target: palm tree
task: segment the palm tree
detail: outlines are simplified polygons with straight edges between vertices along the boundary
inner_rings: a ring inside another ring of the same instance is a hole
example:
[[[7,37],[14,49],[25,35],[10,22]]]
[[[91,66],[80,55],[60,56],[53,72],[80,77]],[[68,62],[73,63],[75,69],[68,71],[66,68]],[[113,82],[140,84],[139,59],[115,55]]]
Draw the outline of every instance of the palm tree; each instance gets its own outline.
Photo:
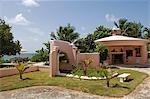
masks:
[[[19,63],[16,67],[19,73],[20,79],[23,80],[23,77],[22,76],[26,69],[30,68],[28,67],[24,64],[23,63]]]
[[[142,37],[142,33],[143,25],[140,23],[132,22],[127,23],[130,24],[128,26],[128,30],[125,32],[129,35],[128,36],[132,37],[141,38]]]
[[[121,35],[127,35],[126,32],[128,29],[128,20],[124,18],[122,18],[118,20],[118,24],[117,22],[114,22],[114,24],[118,29],[119,27],[121,31]]]
[[[50,34],[52,38],[53,39],[58,40],[62,40],[67,41],[71,43],[75,41],[73,40],[77,40],[75,39],[79,38],[79,33],[75,32],[75,28],[69,24],[68,25],[63,27],[64,26],[60,26],[57,30],[56,34],[53,32]]]
[[[107,60],[108,54],[108,49],[105,47],[107,46],[105,46],[101,44],[102,45],[96,45],[96,47],[95,51],[98,52],[99,52],[100,56],[100,62],[103,63],[103,61]]]

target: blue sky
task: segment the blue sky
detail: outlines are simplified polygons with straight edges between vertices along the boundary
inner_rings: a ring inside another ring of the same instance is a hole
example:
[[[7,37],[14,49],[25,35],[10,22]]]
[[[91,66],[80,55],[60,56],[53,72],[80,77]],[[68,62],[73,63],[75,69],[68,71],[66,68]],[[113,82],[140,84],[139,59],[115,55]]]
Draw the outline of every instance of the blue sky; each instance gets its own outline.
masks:
[[[89,33],[93,32],[97,26],[102,25],[112,28],[114,26],[113,22],[118,20],[120,18],[126,18],[131,21],[141,22],[144,26],[149,27],[150,27],[150,1],[148,0],[0,0],[0,18],[4,19],[4,20],[12,26],[12,31],[14,35],[14,38],[20,41],[24,49],[26,49],[30,52],[34,52],[34,51],[39,49],[44,45],[41,43],[47,42],[50,38],[49,36],[50,32],[55,32],[57,28],[61,25],[66,25],[69,23],[75,27],[77,32],[79,32],[81,37],[85,36]]]

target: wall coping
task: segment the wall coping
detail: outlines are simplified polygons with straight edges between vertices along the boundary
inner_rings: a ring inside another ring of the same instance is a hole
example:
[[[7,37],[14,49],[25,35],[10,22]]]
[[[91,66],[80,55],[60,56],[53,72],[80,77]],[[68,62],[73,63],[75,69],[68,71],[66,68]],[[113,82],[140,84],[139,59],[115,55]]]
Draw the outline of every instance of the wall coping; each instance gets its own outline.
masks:
[[[79,53],[82,54],[100,54],[98,53]]]

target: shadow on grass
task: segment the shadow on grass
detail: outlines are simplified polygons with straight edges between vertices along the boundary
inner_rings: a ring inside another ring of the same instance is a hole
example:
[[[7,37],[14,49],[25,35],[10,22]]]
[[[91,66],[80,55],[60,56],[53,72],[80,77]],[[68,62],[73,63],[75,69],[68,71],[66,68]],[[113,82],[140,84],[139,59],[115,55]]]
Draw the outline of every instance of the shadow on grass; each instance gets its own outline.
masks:
[[[129,79],[125,80],[125,82],[129,82],[133,80],[132,78],[127,78]]]
[[[31,80],[33,79],[26,77],[28,78],[24,78],[21,80]]]
[[[111,87],[116,88],[120,88],[131,89],[128,87],[117,84],[115,84],[115,85]]]

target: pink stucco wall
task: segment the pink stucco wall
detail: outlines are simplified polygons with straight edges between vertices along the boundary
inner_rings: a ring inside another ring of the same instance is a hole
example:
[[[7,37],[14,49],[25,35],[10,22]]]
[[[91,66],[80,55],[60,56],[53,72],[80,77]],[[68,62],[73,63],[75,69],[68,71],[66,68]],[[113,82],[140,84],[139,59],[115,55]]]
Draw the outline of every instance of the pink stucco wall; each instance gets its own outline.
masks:
[[[118,53],[122,54],[121,53],[123,54],[123,58],[124,64],[137,64],[137,60],[138,60],[138,64],[147,64],[148,62],[147,54],[146,43],[143,39],[143,42],[142,40],[140,41],[141,40],[137,41],[129,41],[125,40],[127,41],[109,41],[97,42],[98,44],[102,44],[106,46],[108,48],[109,54],[109,58],[108,60],[109,64],[112,64],[112,54],[120,54]],[[133,56],[131,57],[126,58],[126,50],[130,50],[128,49],[133,50]],[[136,57],[135,50],[135,48],[141,48],[141,57]],[[111,52],[114,48],[117,52]],[[120,52],[120,49],[123,49],[123,52]]]
[[[91,59],[93,60],[93,63],[91,65],[92,68],[97,68],[99,65],[99,54],[97,53],[80,53],[76,47],[72,44],[69,43],[69,42],[58,40],[53,40],[52,42],[51,40],[51,45],[50,60],[50,77],[54,76],[58,74],[59,74],[59,68],[67,70],[72,70],[73,66],[72,68],[72,65],[76,66],[77,65],[82,61],[80,60]],[[69,61],[69,63],[61,64],[59,63],[58,54],[60,51],[65,52],[67,54]]]
[[[83,60],[90,59],[93,61],[90,66],[89,68],[96,68],[94,69],[99,68],[100,64],[99,59],[100,61],[99,54],[100,53],[79,53],[78,58],[78,63],[82,65],[83,65],[82,62]]]

